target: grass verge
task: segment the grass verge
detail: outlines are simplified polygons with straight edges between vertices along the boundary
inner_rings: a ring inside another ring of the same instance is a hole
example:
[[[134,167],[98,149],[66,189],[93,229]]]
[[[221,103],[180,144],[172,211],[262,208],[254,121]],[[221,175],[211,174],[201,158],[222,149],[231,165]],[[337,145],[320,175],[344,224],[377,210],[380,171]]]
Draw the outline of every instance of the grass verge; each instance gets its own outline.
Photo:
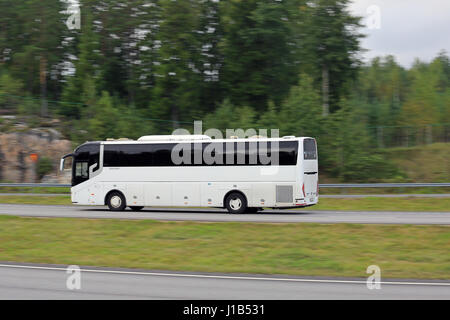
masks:
[[[48,219],[0,216],[0,261],[65,264],[169,270],[303,275],[316,276],[337,276],[366,277],[366,268],[373,264],[380,266],[384,278],[450,279],[450,228],[445,226],[380,225],[336,224],[329,225],[307,223],[297,224],[216,223],[179,222],[104,220],[61,218]]]
[[[24,195],[18,196],[6,196],[0,194],[0,203],[9,204],[30,204],[53,205],[72,205],[70,195],[66,196],[33,196],[32,194],[25,196]]]
[[[391,194],[389,195],[398,194],[450,194],[450,187],[407,187],[385,188],[336,188],[320,187],[320,195],[344,195],[349,194],[362,195],[369,194],[373,195],[382,194]],[[450,179],[447,179],[448,182]]]
[[[367,197],[365,198],[346,198],[342,199],[334,198],[321,198],[318,205],[298,210],[336,210],[359,211],[426,211],[430,212],[437,211],[450,211],[450,198],[387,198]],[[55,205],[71,205],[70,196],[0,196],[0,203],[19,204],[32,204]]]
[[[70,196],[70,188],[54,187],[0,187],[0,194],[3,193],[27,193],[34,194],[32,193],[45,194],[69,194]]]
[[[368,197],[364,198],[321,198],[318,205],[306,208],[313,210],[335,210],[358,211],[423,211],[427,212],[440,211],[450,211],[450,198],[417,198],[411,197],[403,198],[389,198]]]
[[[428,182],[448,182],[450,175],[450,167],[448,164],[448,160],[450,153],[450,143],[436,143],[432,144],[405,148],[391,148],[380,150],[388,160],[393,161],[407,177],[413,181]]]

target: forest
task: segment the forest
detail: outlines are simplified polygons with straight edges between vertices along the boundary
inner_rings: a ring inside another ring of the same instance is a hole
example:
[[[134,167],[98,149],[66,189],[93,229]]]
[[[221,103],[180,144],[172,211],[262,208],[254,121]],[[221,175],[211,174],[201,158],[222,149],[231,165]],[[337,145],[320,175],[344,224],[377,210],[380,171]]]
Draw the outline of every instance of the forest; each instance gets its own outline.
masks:
[[[284,0],[80,0],[76,1],[46,0],[0,0],[0,115],[15,115],[37,127],[51,119],[59,119],[64,137],[78,144],[88,140],[125,137],[132,138],[152,134],[170,134],[176,127],[192,130],[194,121],[203,120],[203,128],[234,129],[262,128],[279,129],[281,135],[312,136],[318,138],[320,170],[342,181],[372,181],[397,179],[403,175],[383,154],[386,148],[418,146],[438,142],[450,142],[450,60],[447,51],[437,52],[433,61],[417,61],[410,67],[401,66],[392,55],[375,58],[365,64],[362,59],[364,30],[361,17],[353,16],[349,10],[349,0]],[[79,9],[80,27],[68,27],[68,21]]]

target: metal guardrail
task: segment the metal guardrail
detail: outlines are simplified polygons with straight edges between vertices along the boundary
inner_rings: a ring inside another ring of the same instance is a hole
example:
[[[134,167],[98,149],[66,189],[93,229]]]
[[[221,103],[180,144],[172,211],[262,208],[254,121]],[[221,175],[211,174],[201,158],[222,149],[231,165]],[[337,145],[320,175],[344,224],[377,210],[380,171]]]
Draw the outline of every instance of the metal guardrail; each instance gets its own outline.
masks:
[[[319,187],[324,188],[389,188],[412,187],[450,187],[450,183],[367,183],[363,184],[320,184]]]
[[[59,187],[63,188],[71,187],[71,185],[69,184],[62,184],[42,183],[0,183],[0,187],[45,187],[54,187],[58,188]]]
[[[319,188],[389,188],[412,187],[450,187],[450,183],[366,183],[364,184],[319,184]],[[68,188],[72,186],[68,184],[37,183],[0,183],[0,187],[55,187]]]

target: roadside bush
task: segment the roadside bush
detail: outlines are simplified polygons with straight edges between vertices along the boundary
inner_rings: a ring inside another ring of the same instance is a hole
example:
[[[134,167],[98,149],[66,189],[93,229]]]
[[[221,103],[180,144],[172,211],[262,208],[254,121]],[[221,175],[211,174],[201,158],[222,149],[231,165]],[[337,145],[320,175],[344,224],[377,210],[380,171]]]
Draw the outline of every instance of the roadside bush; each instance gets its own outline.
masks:
[[[40,158],[39,159],[37,165],[37,174],[40,181],[45,175],[50,173],[53,169],[53,164],[50,158],[44,156]]]

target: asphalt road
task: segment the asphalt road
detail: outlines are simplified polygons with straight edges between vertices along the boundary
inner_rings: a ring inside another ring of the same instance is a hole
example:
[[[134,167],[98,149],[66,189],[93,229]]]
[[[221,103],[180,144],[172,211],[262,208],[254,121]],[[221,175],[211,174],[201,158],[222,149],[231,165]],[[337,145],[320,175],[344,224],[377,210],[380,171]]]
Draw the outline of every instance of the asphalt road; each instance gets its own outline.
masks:
[[[382,280],[380,289],[368,290],[365,279],[334,279],[300,278],[287,276],[275,277],[256,275],[178,273],[137,270],[89,268],[81,268],[81,290],[69,290],[66,285],[69,275],[66,271],[66,266],[22,265],[10,265],[0,264],[0,299],[160,299],[208,299],[215,300],[224,299],[228,300],[271,299],[279,300],[300,299],[450,299],[450,281],[402,280],[392,281]]]
[[[329,223],[359,223],[392,224],[431,224],[450,225],[450,212],[399,212],[351,211],[328,211],[296,210],[268,210],[255,214],[232,215],[221,209],[185,209],[163,208],[146,208],[138,212],[128,210],[121,212],[111,212],[104,206],[97,207],[41,205],[0,204],[0,214],[37,217],[70,217],[104,219],[127,219],[138,220],[147,219],[171,221],[194,221],[225,222],[229,221],[246,222],[259,222],[288,223],[306,222]]]
[[[268,210],[255,214],[232,215],[221,209],[195,209],[149,208],[136,212],[128,210],[121,212],[112,212],[103,207],[64,206],[50,205],[31,205],[9,204],[0,204],[0,214],[9,215],[40,217],[65,217],[123,219],[147,219],[171,221],[194,221],[225,222],[229,221],[246,222],[298,223],[303,222],[330,223],[352,223],[375,224],[429,224],[450,225],[450,212],[372,212],[362,211],[358,212],[344,211],[325,211],[299,210]]]

